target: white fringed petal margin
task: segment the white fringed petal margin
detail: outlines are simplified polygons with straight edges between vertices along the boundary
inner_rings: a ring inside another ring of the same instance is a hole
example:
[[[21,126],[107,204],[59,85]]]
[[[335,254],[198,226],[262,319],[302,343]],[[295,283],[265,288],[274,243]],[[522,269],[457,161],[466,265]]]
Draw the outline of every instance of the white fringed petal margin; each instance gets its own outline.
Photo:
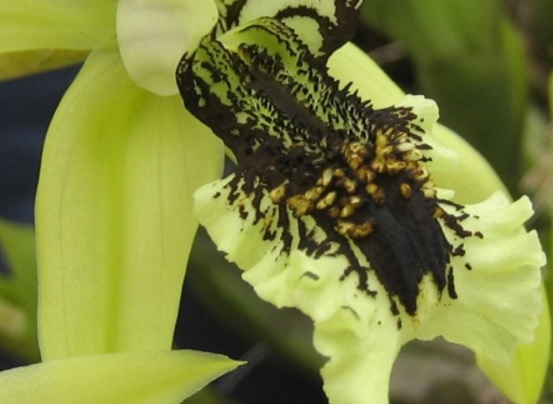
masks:
[[[507,362],[518,344],[531,342],[544,303],[539,292],[541,278],[540,269],[546,262],[535,231],[527,232],[522,225],[533,213],[530,201],[526,196],[511,204],[504,194],[497,192],[482,203],[466,206],[464,211],[472,215],[463,222],[464,229],[481,232],[484,238],[472,237],[463,240],[466,253],[464,257],[453,257],[455,284],[458,298],[452,300],[445,293],[439,306],[417,332],[416,338],[430,339],[440,335],[449,340],[466,346],[494,361]],[[445,233],[451,240],[455,236],[446,228]],[[465,261],[471,266],[470,270],[464,267]]]

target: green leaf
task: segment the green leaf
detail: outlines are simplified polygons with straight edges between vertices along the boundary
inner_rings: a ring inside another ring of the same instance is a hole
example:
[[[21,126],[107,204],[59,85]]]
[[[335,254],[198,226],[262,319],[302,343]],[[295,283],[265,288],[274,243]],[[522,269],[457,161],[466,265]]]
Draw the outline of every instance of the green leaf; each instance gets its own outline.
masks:
[[[26,225],[19,225],[0,220],[0,245],[7,264],[9,273],[0,275],[0,347],[28,361],[39,361],[36,320],[37,292],[34,233],[31,227]]]
[[[91,355],[108,352],[165,350],[170,349],[188,255],[197,226],[191,212],[193,190],[204,183],[219,176],[222,160],[222,148],[210,132],[186,111],[178,97],[158,97],[137,87],[129,78],[116,51],[99,51],[92,53],[60,104],[49,129],[43,154],[36,208],[37,243],[39,262],[39,326],[43,358],[50,359]]]
[[[550,66],[553,59],[550,50],[550,44],[553,43],[553,27],[551,23],[553,16],[553,3],[549,0],[534,0],[528,4],[529,8],[530,20],[527,26],[532,35],[533,51],[539,54],[539,56],[547,61],[547,65]]]
[[[432,0],[407,1],[401,0],[375,0],[365,2],[362,14],[363,18],[379,29],[386,32],[403,43],[417,58],[424,59],[446,54],[453,55],[491,49],[497,44],[497,36],[491,35],[490,28],[496,24],[501,13],[502,0],[488,0],[483,2],[479,0],[450,0],[437,2]]]

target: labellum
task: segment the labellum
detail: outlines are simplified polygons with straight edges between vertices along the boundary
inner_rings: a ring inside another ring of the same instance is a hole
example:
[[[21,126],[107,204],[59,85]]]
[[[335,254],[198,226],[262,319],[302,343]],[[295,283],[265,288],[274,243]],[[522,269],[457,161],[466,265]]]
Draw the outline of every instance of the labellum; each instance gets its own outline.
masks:
[[[439,295],[445,290],[452,299],[456,297],[453,273],[450,264],[451,255],[463,255],[462,239],[473,234],[463,228],[462,221],[468,217],[461,206],[439,198],[425,164],[431,147],[423,141],[425,117],[418,117],[407,105],[374,110],[369,101],[363,101],[347,86],[342,88],[327,72],[325,61],[313,55],[292,29],[278,20],[265,18],[237,29],[235,35],[203,44],[192,57],[185,55],[178,70],[179,86],[186,108],[223,140],[236,159],[236,173],[228,183],[228,204],[251,203],[255,211],[240,210],[244,220],[253,213],[255,223],[264,222],[261,237],[266,240],[280,239],[280,254],[289,254],[293,247],[302,250],[309,256],[316,257],[326,254],[345,256],[349,265],[336,280],[356,275],[359,289],[370,295],[375,294],[368,281],[368,272],[373,271],[388,293],[392,312],[399,315],[395,297],[409,315],[416,315],[419,285],[424,275],[430,274]],[[453,246],[444,236],[443,225],[454,231],[459,242]],[[444,204],[454,207],[455,214],[441,208]],[[305,224],[307,220],[315,222],[316,230]]]

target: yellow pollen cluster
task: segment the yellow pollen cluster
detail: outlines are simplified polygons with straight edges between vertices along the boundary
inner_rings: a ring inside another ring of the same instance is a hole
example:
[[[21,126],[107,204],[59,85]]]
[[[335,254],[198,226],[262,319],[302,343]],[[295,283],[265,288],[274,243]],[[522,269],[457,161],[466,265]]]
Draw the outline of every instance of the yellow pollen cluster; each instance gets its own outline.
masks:
[[[421,150],[417,149],[414,143],[410,140],[408,132],[399,132],[390,127],[388,130],[377,130],[375,144],[374,155],[368,167],[361,166],[361,170],[367,170],[372,173],[373,177],[379,174],[396,175],[401,172],[406,171],[411,173],[410,177],[420,185],[420,190],[426,198],[435,198],[436,192],[427,169],[419,163],[423,156]],[[371,178],[368,179],[367,193],[372,196],[377,203],[384,203],[385,196],[380,188],[371,182]],[[413,190],[411,186],[406,183],[402,183],[399,190],[402,196],[407,199],[411,197]],[[358,168],[357,173],[360,176],[367,176],[365,172],[361,173]]]
[[[422,156],[418,150],[409,142],[408,134],[404,132],[397,133],[391,128],[385,131],[381,130],[376,130],[376,136],[374,156],[370,164],[371,169],[380,174],[386,173],[390,175],[393,175],[406,169],[415,169],[417,166],[417,162]]]
[[[409,137],[409,132],[400,132],[391,128],[384,130],[377,130],[373,150],[359,142],[348,142],[341,147],[340,151],[344,164],[337,168],[329,167],[323,170],[314,186],[304,192],[287,197],[288,180],[270,191],[269,196],[274,203],[285,201],[286,205],[297,218],[317,211],[323,212],[335,223],[334,228],[339,234],[355,238],[365,237],[374,231],[374,223],[364,215],[355,215],[362,212],[365,204],[371,201],[378,205],[383,205],[386,201],[386,193],[382,183],[383,179],[397,176],[404,172],[405,181],[399,183],[398,191],[403,199],[410,199],[414,192],[421,191],[426,198],[434,198],[436,193],[426,168],[419,163],[423,155]]]

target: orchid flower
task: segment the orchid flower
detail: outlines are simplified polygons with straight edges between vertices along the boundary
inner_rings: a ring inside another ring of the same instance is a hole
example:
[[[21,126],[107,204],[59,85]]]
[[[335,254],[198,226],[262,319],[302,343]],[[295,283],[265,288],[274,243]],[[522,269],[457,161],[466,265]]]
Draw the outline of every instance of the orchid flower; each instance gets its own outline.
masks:
[[[485,166],[475,152],[451,133],[441,138],[434,134],[438,113],[436,103],[420,96],[408,96],[377,108],[359,81],[345,85],[331,76],[326,65],[333,50],[348,38],[339,34],[327,41],[333,30],[326,29],[328,21],[317,17],[316,7],[283,11],[282,16],[295,15],[291,20],[266,18],[243,24],[218,38],[202,44],[195,53],[185,54],[178,71],[180,89],[186,108],[222,139],[238,163],[234,174],[201,187],[195,194],[195,213],[220,250],[244,271],[243,277],[261,298],[279,307],[297,307],[314,321],[314,347],[329,359],[321,370],[325,391],[331,403],[388,403],[388,382],[394,359],[408,340],[440,337],[470,347],[479,358],[507,363],[520,343],[531,343],[543,308],[540,267],[546,262],[536,233],[524,230],[523,223],[534,213],[527,197],[511,202],[492,173],[487,179],[498,190],[482,200],[473,200],[481,183],[474,169],[458,170],[465,165]],[[359,2],[335,2],[336,17],[344,26],[351,26]],[[354,64],[354,50],[347,47],[335,53],[340,62]],[[305,26],[316,27],[320,36],[305,42]],[[352,69],[343,68],[341,75],[347,78]]]
[[[80,0],[70,4],[59,0],[31,1],[0,4],[1,35],[0,52],[25,52],[28,57],[53,49],[90,52],[81,71],[59,106],[47,135],[37,202],[37,221],[39,265],[39,329],[43,363],[0,373],[0,388],[3,398],[14,401],[132,401],[136,399],[175,402],[195,391],[212,378],[235,367],[237,363],[207,354],[169,351],[185,265],[196,223],[190,216],[192,190],[220,174],[220,146],[207,129],[180,107],[173,72],[183,52],[190,57],[206,37],[215,47],[222,33],[262,16],[274,16],[294,29],[309,50],[301,53],[317,59],[319,67],[305,66],[319,78],[326,77],[320,64],[351,35],[360,1],[299,1],[225,0],[212,1],[172,0],[105,0],[100,3]],[[441,186],[458,190],[456,198],[468,198],[479,191],[482,180],[475,178],[468,193],[462,183],[468,169],[487,167],[479,158],[467,160],[435,142],[423,157],[433,158],[432,179]],[[327,393],[340,403],[341,397],[332,392],[339,381],[331,375],[344,357],[332,353],[350,342],[347,326],[342,341],[329,338],[319,318],[314,318],[317,327],[316,346],[331,359],[323,371]],[[402,331],[392,334],[402,342],[408,339],[409,320],[416,317],[405,311],[398,303],[399,315],[377,314],[385,320],[403,321]],[[295,233],[289,259],[336,263],[336,257],[323,254],[318,257],[303,254]],[[352,376],[345,387],[372,373],[352,372],[358,366],[371,367],[371,361],[347,361],[343,377]],[[205,209],[211,202],[204,187],[197,195],[197,213],[205,224]],[[327,290],[346,296],[355,274],[350,274]],[[250,228],[249,223],[232,214],[232,202],[221,213],[230,213],[232,228]],[[518,339],[527,340],[536,306],[531,308]],[[268,39],[280,38],[290,42],[290,34],[284,26],[282,32],[268,34]],[[380,302],[387,294],[371,272],[370,287],[378,286]],[[430,125],[421,125],[422,144],[430,141]],[[302,289],[284,285],[283,294],[302,296]],[[497,350],[502,354],[508,351],[516,338],[511,338]],[[462,282],[455,266],[455,291],[462,291]],[[236,44],[226,44],[222,56],[236,52]],[[354,340],[353,349],[365,347],[371,341]],[[287,301],[312,315],[295,297]],[[255,243],[254,254],[264,254],[264,245]],[[351,47],[340,60],[350,63]],[[459,139],[451,135],[446,139],[464,147]],[[192,73],[186,85],[199,82]],[[386,379],[387,363],[378,377]],[[423,101],[430,120],[432,107]],[[226,37],[240,39],[241,34],[232,33]],[[321,309],[330,313],[333,308],[324,304]],[[274,281],[260,278],[259,285]],[[392,294],[388,303],[400,298]],[[530,257],[539,262],[538,252]],[[439,182],[440,174],[449,181]],[[370,331],[354,326],[361,333]],[[186,105],[195,112],[193,102]],[[245,205],[240,212],[253,209]],[[218,128],[211,120],[207,126]],[[299,220],[307,220],[308,211]]]

